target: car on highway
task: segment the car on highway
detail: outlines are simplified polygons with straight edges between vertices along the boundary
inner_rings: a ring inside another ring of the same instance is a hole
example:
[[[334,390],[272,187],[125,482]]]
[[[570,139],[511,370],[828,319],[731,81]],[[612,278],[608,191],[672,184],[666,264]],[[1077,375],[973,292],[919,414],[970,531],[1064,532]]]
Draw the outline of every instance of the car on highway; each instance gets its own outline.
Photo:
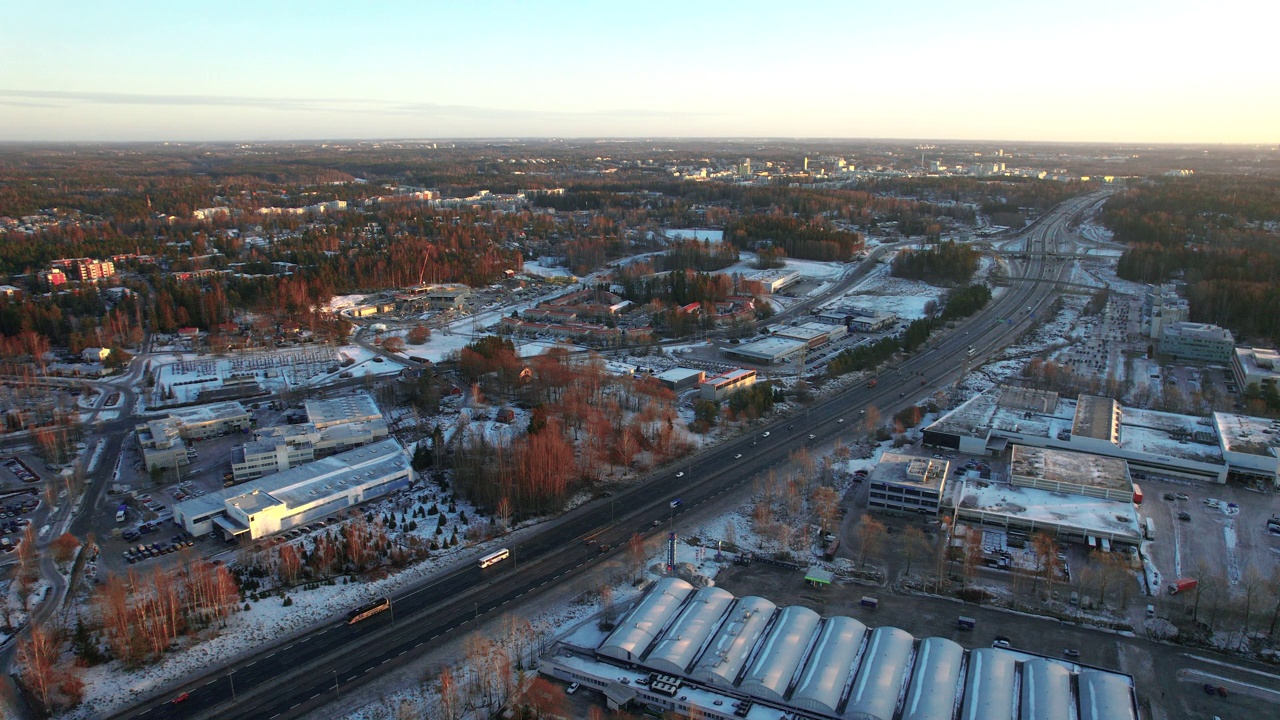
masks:
[[[1069,648],[1064,650],[1064,656],[1068,658],[1078,659],[1080,656],[1079,650]]]
[[[734,459],[740,459],[744,456],[740,453],[734,455]]]
[[[846,419],[842,418],[838,418],[837,423],[840,424],[844,423]]]
[[[674,477],[681,478],[685,475],[684,471],[678,471]]]
[[[189,700],[190,692],[183,692],[172,699],[172,704],[179,704]]]
[[[769,431],[765,431],[762,435],[761,437],[763,438],[767,438],[769,437],[771,433]]]

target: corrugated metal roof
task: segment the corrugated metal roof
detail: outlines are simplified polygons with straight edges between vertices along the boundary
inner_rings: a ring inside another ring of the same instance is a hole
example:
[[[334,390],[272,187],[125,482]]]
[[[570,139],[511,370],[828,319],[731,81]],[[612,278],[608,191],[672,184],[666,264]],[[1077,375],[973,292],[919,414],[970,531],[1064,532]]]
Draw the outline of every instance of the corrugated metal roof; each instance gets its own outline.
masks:
[[[802,606],[789,606],[780,613],[779,618],[765,640],[749,670],[739,685],[742,691],[764,698],[780,702],[791,684],[791,680],[809,648],[821,619],[817,613]]]
[[[752,649],[763,634],[776,609],[776,604],[763,598],[749,596],[740,599],[730,611],[729,615],[699,658],[692,672],[692,678],[714,685],[732,686],[741,670],[748,660]]]
[[[658,671],[683,675],[714,630],[718,627],[727,610],[735,599],[731,593],[718,587],[704,587],[697,591],[679,616],[657,643],[644,661],[646,666]]]
[[[961,720],[1013,720],[1014,704],[1014,684],[1016,664],[1014,654],[1001,649],[982,648],[971,650]]]
[[[791,695],[791,702],[797,707],[833,715],[853,671],[853,662],[862,646],[862,641],[867,635],[867,626],[852,618],[839,616],[826,619],[822,626],[822,630],[796,685],[796,689]]]
[[[671,576],[659,580],[630,614],[619,624],[598,649],[598,653],[626,661],[635,662],[643,655],[658,634],[675,615],[684,601],[693,592],[693,586],[683,580]]]
[[[861,714],[887,720],[894,716],[913,649],[914,638],[904,630],[891,627],[879,627],[874,630],[854,683],[845,714],[849,716]]]
[[[909,685],[902,716],[903,720],[952,720],[959,689],[959,682],[964,656],[964,649],[956,643],[945,638],[932,637],[921,640],[917,653],[914,670]]]
[[[1042,659],[1035,659],[1024,662],[1022,671],[1020,720],[1069,720],[1071,701],[1071,672],[1060,663]]]
[[[1128,681],[1123,677],[1113,673],[1094,670],[1085,670],[1080,672],[1078,680],[1079,688],[1079,716],[1081,720],[1137,720],[1136,713],[1133,703],[1133,691]]]

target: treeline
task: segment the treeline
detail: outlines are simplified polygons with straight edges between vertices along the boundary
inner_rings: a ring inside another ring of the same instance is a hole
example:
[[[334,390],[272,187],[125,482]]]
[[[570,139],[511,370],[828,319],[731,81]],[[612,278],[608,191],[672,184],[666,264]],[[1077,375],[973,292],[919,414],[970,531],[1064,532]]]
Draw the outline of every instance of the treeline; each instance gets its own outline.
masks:
[[[685,305],[690,303],[719,302],[734,293],[733,279],[723,274],[712,274],[685,270],[672,272],[656,277],[639,277],[633,273],[624,273],[619,279],[623,297],[637,304],[646,304],[655,301]]]
[[[913,352],[927,341],[932,332],[949,321],[969,316],[977,312],[991,300],[991,290],[984,285],[974,284],[957,289],[950,294],[941,314],[933,318],[923,318],[913,321],[904,332],[897,336],[884,338],[873,343],[842,351],[829,361],[827,367],[828,375],[832,377],[875,368],[898,352]]]
[[[692,270],[702,272],[711,272],[723,269],[739,261],[738,249],[728,243],[712,243],[707,241],[685,240],[658,257],[657,268],[664,271],[673,271]]]
[[[865,246],[861,234],[832,228],[825,220],[817,219],[807,221],[780,215],[750,215],[729,223],[724,230],[726,240],[739,248],[749,250],[758,247],[780,247],[788,257],[821,261],[848,261]]]
[[[1280,339],[1280,248],[1274,227],[1280,220],[1280,179],[1245,176],[1198,176],[1154,183],[1114,195],[1106,204],[1101,220],[1115,233],[1115,240],[1130,244],[1117,263],[1117,275],[1136,282],[1159,283],[1176,277],[1185,280],[1192,320],[1217,324],[1231,329],[1237,336]]]
[[[905,250],[897,254],[892,263],[892,272],[893,276],[933,282],[960,283],[967,282],[977,270],[980,254],[970,246],[949,241],[944,241],[936,245],[919,250]]]

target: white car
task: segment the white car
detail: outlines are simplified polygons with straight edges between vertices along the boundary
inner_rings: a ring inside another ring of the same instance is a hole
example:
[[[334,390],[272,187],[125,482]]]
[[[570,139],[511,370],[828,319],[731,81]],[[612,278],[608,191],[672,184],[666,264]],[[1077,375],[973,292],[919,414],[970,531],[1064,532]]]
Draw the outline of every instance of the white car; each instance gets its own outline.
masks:
[[[566,694],[573,695],[579,688],[581,683],[573,682],[568,686],[566,690]]]
[[[767,438],[769,437],[771,433],[768,431],[767,431],[762,434],[762,438]]]
[[[735,453],[734,459],[740,459],[744,456],[740,453],[736,454]]]
[[[676,473],[676,477],[679,478],[683,477],[685,473],[683,471],[679,471]]]
[[[838,424],[841,424],[845,422],[845,419],[843,418],[839,418],[837,421]]]

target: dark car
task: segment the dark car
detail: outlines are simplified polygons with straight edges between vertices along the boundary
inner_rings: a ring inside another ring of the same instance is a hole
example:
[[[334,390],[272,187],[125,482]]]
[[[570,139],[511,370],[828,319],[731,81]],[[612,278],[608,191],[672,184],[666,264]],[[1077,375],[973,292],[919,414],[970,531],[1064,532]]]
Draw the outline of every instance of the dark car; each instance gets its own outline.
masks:
[[[1076,659],[1080,658],[1080,654],[1078,650],[1069,648],[1064,650],[1064,655],[1069,658]]]

